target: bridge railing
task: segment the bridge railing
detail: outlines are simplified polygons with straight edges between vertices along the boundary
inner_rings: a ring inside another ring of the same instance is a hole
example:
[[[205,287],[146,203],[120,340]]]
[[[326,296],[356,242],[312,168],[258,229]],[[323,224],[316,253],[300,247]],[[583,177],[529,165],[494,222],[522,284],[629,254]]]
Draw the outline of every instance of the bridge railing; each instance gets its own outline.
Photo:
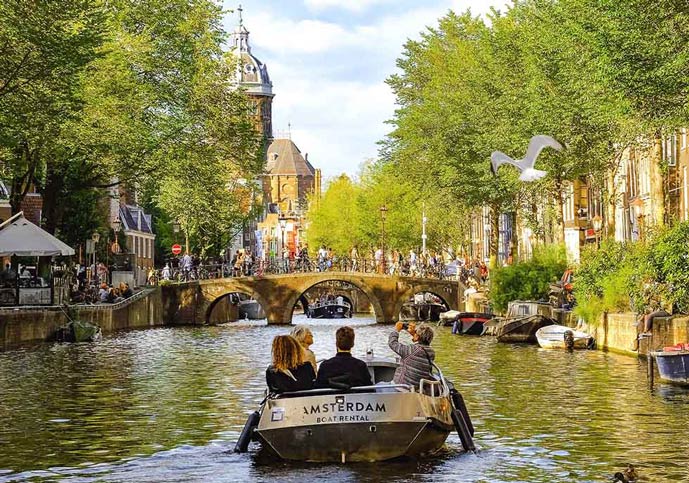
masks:
[[[428,264],[424,263],[410,263],[407,259],[400,262],[388,262],[384,263],[367,258],[334,257],[330,259],[291,258],[285,259],[276,257],[268,260],[260,260],[235,266],[229,263],[213,264],[203,264],[188,268],[166,268],[155,271],[148,276],[148,285],[156,285],[164,281],[169,282],[186,282],[196,280],[236,277],[275,275],[298,273],[340,272],[348,272],[407,277],[430,278],[445,280],[457,280],[465,282],[471,272],[454,266],[450,266],[443,263]]]

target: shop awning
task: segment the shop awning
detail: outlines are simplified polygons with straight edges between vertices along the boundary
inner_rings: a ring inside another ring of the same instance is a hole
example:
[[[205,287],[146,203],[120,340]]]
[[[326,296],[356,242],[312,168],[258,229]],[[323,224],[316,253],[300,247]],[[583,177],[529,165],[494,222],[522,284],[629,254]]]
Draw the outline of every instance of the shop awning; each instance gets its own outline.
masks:
[[[0,225],[0,257],[15,256],[67,256],[74,255],[75,251],[66,244],[39,227],[24,218],[23,213],[20,212]]]

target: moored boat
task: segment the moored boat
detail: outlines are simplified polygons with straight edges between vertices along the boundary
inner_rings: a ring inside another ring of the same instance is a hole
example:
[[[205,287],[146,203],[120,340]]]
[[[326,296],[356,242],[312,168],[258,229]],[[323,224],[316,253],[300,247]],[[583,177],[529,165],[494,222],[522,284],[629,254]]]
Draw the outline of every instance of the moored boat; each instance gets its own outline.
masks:
[[[352,388],[346,391],[334,389],[316,389],[268,396],[259,411],[250,416],[234,451],[246,451],[248,440],[252,436],[260,442],[263,448],[274,453],[282,459],[317,462],[381,461],[404,456],[419,457],[431,454],[439,450],[452,430],[457,428],[465,450],[474,450],[466,409],[461,410],[455,393],[437,368],[438,375],[435,381],[422,380],[418,387],[401,384],[378,385]],[[392,376],[390,369],[397,365],[393,360],[365,359],[377,382]]]
[[[306,315],[311,318],[324,318],[328,319],[337,318],[349,318],[352,316],[351,307],[348,303],[343,301],[342,303],[332,302],[310,304]]]
[[[447,311],[440,314],[440,318],[439,325],[451,326],[453,334],[476,335],[482,335],[485,331],[485,323],[494,318],[493,314],[474,312]]]
[[[536,332],[543,327],[555,324],[554,320],[548,317],[539,314],[523,317],[511,318],[501,321],[497,327],[495,332],[498,342],[517,343],[537,343]]]
[[[576,349],[586,349],[592,346],[593,342],[593,338],[590,334],[572,329],[572,328],[560,325],[548,325],[537,330],[535,335],[538,343],[542,348],[549,349],[565,349],[569,348]]]
[[[661,350],[651,352],[651,356],[655,359],[661,379],[674,383],[682,385],[689,385],[689,343],[681,343],[674,346],[665,347]]]

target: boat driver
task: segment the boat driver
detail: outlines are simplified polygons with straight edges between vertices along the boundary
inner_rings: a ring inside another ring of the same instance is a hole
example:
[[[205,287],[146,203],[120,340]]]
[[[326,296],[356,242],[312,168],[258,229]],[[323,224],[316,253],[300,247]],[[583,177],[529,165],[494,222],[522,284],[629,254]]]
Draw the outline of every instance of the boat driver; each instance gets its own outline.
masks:
[[[394,330],[390,333],[388,341],[389,346],[394,352],[400,356],[400,366],[396,369],[393,380],[394,384],[408,384],[414,387],[418,386],[421,379],[433,380],[431,375],[432,363],[435,358],[435,351],[430,346],[434,336],[433,329],[426,325],[421,325],[417,328],[413,322],[409,324],[407,330],[412,337],[413,344],[407,344],[399,342],[399,335],[404,326],[403,322],[397,322]]]
[[[347,389],[351,387],[372,385],[371,377],[365,362],[352,356],[351,351],[354,344],[355,334],[353,328],[346,326],[342,326],[336,332],[336,342],[337,352],[336,356],[321,363],[318,371],[318,375],[315,383],[315,387],[320,388],[326,388]]]

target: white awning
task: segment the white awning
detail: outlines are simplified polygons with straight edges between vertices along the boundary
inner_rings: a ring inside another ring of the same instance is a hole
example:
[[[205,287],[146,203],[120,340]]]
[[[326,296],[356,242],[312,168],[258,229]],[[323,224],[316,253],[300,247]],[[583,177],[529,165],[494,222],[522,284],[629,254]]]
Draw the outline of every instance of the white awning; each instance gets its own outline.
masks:
[[[19,213],[0,225],[0,257],[13,256],[67,256],[74,255],[75,251],[66,244],[39,227],[24,218],[23,213]]]

